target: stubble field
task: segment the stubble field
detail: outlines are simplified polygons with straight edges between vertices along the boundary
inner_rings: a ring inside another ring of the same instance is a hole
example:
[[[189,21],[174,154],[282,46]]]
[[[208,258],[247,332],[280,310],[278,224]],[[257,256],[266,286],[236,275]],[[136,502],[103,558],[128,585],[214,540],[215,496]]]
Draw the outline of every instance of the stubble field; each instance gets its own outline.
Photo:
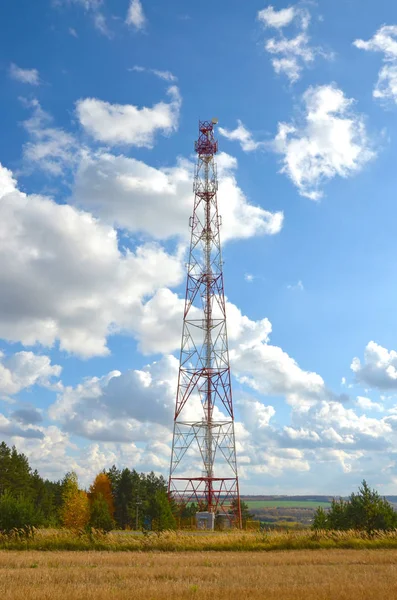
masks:
[[[371,600],[397,597],[397,550],[333,550],[267,552],[263,553],[239,552],[142,553],[136,552],[50,552],[28,551],[22,552],[0,551],[0,591],[2,600],[18,599],[29,600],[103,600],[112,598],[142,600],[174,600],[198,598],[205,600],[244,600],[332,600]]]

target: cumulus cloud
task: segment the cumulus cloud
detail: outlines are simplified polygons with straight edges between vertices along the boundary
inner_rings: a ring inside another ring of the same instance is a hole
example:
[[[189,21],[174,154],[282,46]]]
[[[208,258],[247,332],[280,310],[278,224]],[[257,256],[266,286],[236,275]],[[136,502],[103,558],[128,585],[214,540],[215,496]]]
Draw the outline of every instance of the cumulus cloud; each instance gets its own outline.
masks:
[[[19,425],[6,417],[0,413],[0,433],[2,438],[6,437],[17,438],[25,438],[42,439],[44,436],[43,432],[39,429],[31,426],[23,426]]]
[[[161,359],[150,364],[141,369],[135,369],[124,372],[114,371],[104,377],[87,379],[75,388],[68,387],[60,391],[56,402],[49,410],[50,417],[61,423],[66,431],[96,441],[123,442],[153,439],[170,441],[175,402],[179,362],[172,354],[165,354]],[[139,338],[144,349],[156,352],[175,349],[180,344],[180,328],[183,311],[183,302],[178,300],[177,296],[163,290],[160,298],[155,298],[148,303],[153,305],[144,315]],[[229,338],[232,346],[238,343],[248,345],[255,344],[267,339],[271,328],[270,322],[266,319],[254,321],[243,315],[236,306],[228,303],[227,308],[229,323]],[[184,421],[201,419],[202,411],[200,400],[197,394],[185,408]],[[263,408],[257,401],[254,405],[257,415],[255,419],[258,425],[265,426],[274,413],[272,407]],[[178,308],[169,319],[167,308],[172,306],[172,300]],[[239,405],[242,412],[247,405],[248,399],[242,399]],[[167,315],[166,322],[163,321],[163,315]],[[218,408],[217,415],[223,417]]]
[[[31,141],[27,142],[23,147],[23,155],[26,165],[31,168],[39,168],[52,175],[58,176],[63,174],[66,168],[72,167],[78,159],[80,152],[77,142],[72,135],[59,128],[53,127],[53,119],[47,112],[43,110],[38,101],[35,99],[30,101],[22,100],[25,106],[32,109],[32,116],[23,122],[24,127],[31,137]]]
[[[366,411],[377,411],[381,412],[384,410],[383,406],[379,403],[374,402],[370,399],[366,397],[361,396],[357,396],[356,403],[356,404],[361,410]]]
[[[115,371],[100,379],[96,378],[89,379],[75,388],[69,387],[62,391],[54,405],[50,407],[49,416],[61,423],[66,431],[92,440],[111,442],[170,441],[170,432],[175,402],[176,386],[179,362],[171,354],[139,370],[132,370],[122,373]]]
[[[369,51],[379,52],[383,53],[383,60],[384,64],[379,73],[377,82],[373,92],[373,96],[382,100],[397,102],[397,25],[383,25],[378,30],[373,37],[366,41],[359,39],[355,40],[354,44],[357,48]]]
[[[233,372],[242,383],[263,394],[268,395],[286,396],[287,402],[301,410],[305,410],[321,399],[329,397],[330,393],[327,389],[321,376],[316,373],[303,370],[294,359],[279,347],[267,343],[267,339],[263,339],[254,344],[241,343],[231,348],[230,357]]]
[[[141,1],[139,0],[131,0],[129,6],[127,15],[126,20],[127,25],[133,26],[135,29],[140,30],[144,28],[146,23],[146,17],[145,17]]]
[[[377,155],[372,148],[366,129],[364,117],[353,110],[354,100],[347,98],[342,90],[333,85],[309,87],[303,95],[304,120],[301,125],[290,123],[279,123],[278,132],[274,141],[274,150],[283,155],[281,172],[286,174],[298,189],[300,194],[314,200],[321,198],[322,194],[321,187],[324,182],[337,176],[347,177],[359,171],[370,160]]]
[[[131,327],[134,331],[139,343],[139,350],[145,354],[173,352],[179,348],[181,339],[181,332],[184,304],[185,300],[166,288],[157,291],[155,295],[141,307],[141,311],[137,311],[131,318]],[[237,340],[243,344],[255,344],[267,341],[271,330],[271,322],[266,318],[256,321],[252,321],[246,316],[232,303],[226,301],[226,307],[228,323],[228,338],[232,348]],[[191,315],[197,310],[197,316],[200,310],[192,308]]]
[[[40,79],[38,70],[33,68],[31,69],[24,69],[19,67],[15,64],[11,63],[9,70],[9,74],[11,78],[20,82],[36,86],[40,84]]]
[[[0,337],[12,341],[19,341],[28,346],[38,342],[50,347],[58,340],[62,349],[84,357],[107,354],[106,337],[117,331],[128,330],[128,320],[135,307],[164,285],[177,285],[183,277],[181,254],[170,255],[159,245],[147,243],[137,247],[135,251],[119,250],[117,232],[112,228],[100,223],[89,214],[67,205],[59,205],[47,197],[26,195],[18,191],[10,170],[0,167],[0,285],[3,292],[0,298]]]
[[[104,469],[108,469],[115,464],[120,468],[133,466],[139,471],[147,472],[152,471],[165,473],[169,465],[170,447],[161,441],[149,441],[138,445],[133,442],[120,444],[111,442],[93,443],[82,443],[78,446],[72,442],[69,435],[55,426],[40,428],[43,434],[42,438],[13,437],[3,436],[8,444],[16,443],[19,451],[27,455],[32,468],[37,468],[43,477],[56,480],[64,476],[65,472],[74,470],[77,474],[81,485],[87,487],[91,484],[98,473]]]
[[[367,345],[364,352],[364,362],[362,363],[358,357],[354,358],[351,365],[351,369],[355,374],[356,379],[358,383],[362,383],[373,388],[377,388],[382,390],[393,389],[397,388],[397,352],[393,350],[389,351],[385,348],[371,340]]]
[[[243,151],[248,152],[256,150],[259,148],[264,146],[264,142],[259,142],[254,140],[251,132],[248,130],[246,128],[240,120],[238,120],[238,126],[234,130],[230,130],[220,127],[219,128],[219,133],[226,138],[232,141],[238,141],[240,144]]]
[[[273,28],[277,30],[277,37],[268,38],[265,43],[265,50],[272,55],[272,66],[277,74],[284,73],[292,84],[299,79],[304,68],[314,62],[316,56],[321,56],[326,57],[331,56],[319,47],[313,47],[310,43],[310,38],[307,32],[310,23],[311,17],[309,12],[306,8],[296,5],[277,11],[271,5],[257,13],[257,18],[266,29]],[[294,25],[297,30],[297,34],[293,37],[286,37],[282,30],[290,25]]]
[[[25,425],[41,423],[43,419],[41,412],[32,406],[31,408],[22,408],[17,410],[12,413],[12,418]]]
[[[171,86],[167,92],[170,98],[170,103],[159,102],[151,108],[147,107],[140,108],[133,105],[124,105],[112,104],[93,98],[80,99],[76,105],[77,116],[84,129],[97,141],[112,145],[128,145],[151,148],[154,143],[154,139],[157,132],[168,135],[177,130],[179,121],[179,115],[181,104],[181,97],[177,86]]]
[[[46,387],[50,387],[52,378],[57,378],[60,376],[62,369],[60,365],[52,365],[49,356],[37,355],[32,352],[21,351],[7,357],[0,350],[0,395],[10,396],[19,392],[23,389],[28,388],[34,385],[40,385]]]
[[[185,159],[179,159],[175,166],[161,169],[155,168],[135,159],[100,152],[95,155],[86,156],[81,162],[76,176],[73,197],[75,203],[88,209],[107,221],[134,232],[145,232],[159,240],[175,236],[185,237],[189,234],[188,219],[192,212],[192,193],[193,163]],[[266,234],[276,234],[281,230],[283,219],[283,212],[271,213],[258,206],[251,205],[238,185],[235,176],[237,161],[233,157],[221,153],[218,158],[219,189],[218,194],[219,211],[222,216],[222,241]]]
[[[263,473],[275,479],[286,473],[310,473],[318,463],[333,465],[334,477],[339,473],[352,473],[362,470],[362,462],[369,452],[381,451],[386,454],[393,445],[396,427],[393,416],[377,419],[360,413],[377,409],[360,398],[354,404],[359,410],[359,415],[343,396],[339,397],[327,388],[320,375],[302,369],[295,360],[280,348],[270,345],[271,323],[266,319],[252,321],[233,304],[227,303],[230,351],[232,371],[244,387],[235,389],[236,439],[241,477],[246,487],[254,484]],[[123,373],[114,370],[104,377],[87,379],[77,386],[63,389],[49,410],[50,417],[62,426],[65,433],[82,437],[107,447],[112,444],[133,445],[144,445],[140,452],[140,459],[145,464],[153,462],[153,452],[146,446],[151,443],[162,445],[158,466],[165,471],[168,466],[179,361],[172,355],[165,356],[141,369],[132,369]],[[167,315],[165,324],[157,338],[171,338],[170,346],[179,346],[179,329],[175,324],[181,324],[182,300],[168,290],[162,290],[158,297],[152,300],[141,333],[141,344],[150,346],[152,351],[165,351],[166,346],[156,346],[154,333],[163,322],[163,314]],[[291,408],[291,422],[281,426],[276,421],[276,407],[264,400],[270,396],[274,402],[275,396],[284,397]],[[198,420],[202,410],[198,396],[187,407],[186,420]],[[179,305],[168,321],[168,307]],[[249,396],[248,388],[253,389],[256,397]],[[222,419],[222,412],[218,410],[216,416]],[[195,460],[192,452],[188,461]]]

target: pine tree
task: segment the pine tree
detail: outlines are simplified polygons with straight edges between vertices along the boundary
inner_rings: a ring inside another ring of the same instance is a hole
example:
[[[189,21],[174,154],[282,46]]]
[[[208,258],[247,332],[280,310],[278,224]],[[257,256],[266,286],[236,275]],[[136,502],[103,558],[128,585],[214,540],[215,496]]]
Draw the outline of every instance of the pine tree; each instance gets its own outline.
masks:
[[[243,529],[246,525],[246,522],[252,520],[253,520],[254,516],[249,510],[248,504],[240,499],[240,506],[242,523]],[[231,508],[232,512],[237,512],[237,500],[233,500],[231,503]]]
[[[389,530],[397,528],[397,514],[391,505],[374,490],[372,491],[364,479],[357,494],[352,493],[347,501],[341,499],[332,501],[331,508],[326,513],[320,506],[316,511],[312,527],[315,529],[326,529],[343,530],[354,529],[363,530],[370,534],[377,530]]]
[[[166,493],[163,489],[158,489],[150,499],[148,505],[147,515],[151,521],[151,526],[152,530],[157,531],[171,530],[176,528],[176,521],[172,511],[171,506]]]

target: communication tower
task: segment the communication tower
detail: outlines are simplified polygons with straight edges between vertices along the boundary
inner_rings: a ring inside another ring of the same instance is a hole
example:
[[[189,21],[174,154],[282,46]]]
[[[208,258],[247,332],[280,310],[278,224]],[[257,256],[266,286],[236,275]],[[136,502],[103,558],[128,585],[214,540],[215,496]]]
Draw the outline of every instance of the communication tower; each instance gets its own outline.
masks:
[[[178,504],[185,506],[195,501],[202,510],[221,515],[232,525],[241,527],[241,514],[237,468],[231,381],[228,346],[220,233],[221,218],[218,212],[217,198],[218,182],[214,157],[218,150],[218,143],[213,135],[217,119],[210,121],[199,121],[199,136],[195,144],[197,159],[193,184],[194,200],[193,214],[190,218],[191,235],[182,336],[169,483],[169,494]]]

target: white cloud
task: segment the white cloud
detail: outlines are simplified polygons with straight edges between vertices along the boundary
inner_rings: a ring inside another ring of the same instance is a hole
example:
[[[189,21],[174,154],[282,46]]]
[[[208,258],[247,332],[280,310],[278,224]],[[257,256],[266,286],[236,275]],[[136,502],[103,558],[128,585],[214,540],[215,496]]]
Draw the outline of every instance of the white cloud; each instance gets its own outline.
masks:
[[[29,101],[23,100],[25,106],[33,109],[33,113],[30,119],[23,122],[23,126],[30,135],[32,140],[23,145],[23,156],[26,164],[30,167],[39,168],[55,176],[64,174],[64,169],[73,166],[77,161],[80,154],[80,150],[73,136],[61,129],[52,126],[52,117],[42,109],[38,101],[34,100]]]
[[[268,344],[266,339],[253,344],[240,343],[235,346],[231,343],[230,358],[233,372],[239,381],[249,386],[262,394],[269,395],[285,396],[288,403],[304,411],[321,399],[329,397],[329,393],[321,376],[316,373],[303,370],[299,366],[296,361],[279,347]]]
[[[78,35],[75,29],[70,27],[68,30],[70,35],[76,38],[78,38]]]
[[[21,351],[7,358],[0,350],[0,395],[10,396],[16,394],[22,390],[37,385],[48,387],[52,384],[52,378],[59,378],[62,368],[58,365],[52,365],[49,356],[37,355],[32,352]]]
[[[244,276],[245,281],[249,282],[247,283],[252,283],[254,281],[255,277],[254,275],[249,273],[245,273]]]
[[[11,63],[9,70],[10,77],[18,81],[32,85],[36,86],[40,84],[40,80],[39,73],[37,69],[24,69],[19,67],[15,64]]]
[[[103,469],[108,469],[115,464],[120,468],[135,466],[138,471],[148,472],[152,470],[158,473],[166,471],[169,464],[170,451],[168,446],[160,441],[147,442],[138,446],[134,443],[120,444],[105,442],[78,446],[71,442],[69,435],[55,426],[32,428],[21,427],[9,420],[0,417],[0,430],[4,430],[2,437],[9,445],[16,444],[19,451],[27,455],[33,469],[37,468],[43,477],[55,480],[62,478],[66,472],[74,470],[78,475],[80,484],[87,487],[92,483],[96,475]]]
[[[85,157],[82,161],[76,176],[73,198],[75,203],[88,209],[107,221],[134,232],[143,231],[158,239],[162,239],[177,236],[187,238],[189,232],[188,219],[192,212],[192,193],[193,163],[181,158],[174,167],[157,169],[135,159],[100,152],[95,155]],[[222,221],[221,235],[223,241],[236,238],[247,238],[255,235],[276,234],[281,230],[283,222],[283,212],[272,213],[260,207],[250,204],[237,183],[234,173],[237,167],[237,161],[232,157],[222,153],[217,157],[219,181],[218,203]]]
[[[298,189],[300,194],[314,200],[321,198],[322,194],[320,188],[324,182],[336,176],[347,177],[357,172],[376,155],[369,141],[363,116],[353,110],[354,101],[346,97],[343,92],[334,85],[311,87],[302,95],[305,112],[304,121],[301,126],[287,123],[279,123],[278,132],[274,141],[275,151],[283,155],[283,166],[281,172],[286,174]]]
[[[184,300],[168,289],[164,288],[157,291],[155,295],[131,316],[130,326],[139,342],[139,350],[145,354],[173,352],[180,347]],[[253,321],[246,316],[233,304],[227,301],[226,306],[228,322],[228,338],[232,349],[237,341],[243,344],[255,344],[267,340],[271,330],[271,325],[268,319]]]
[[[128,442],[157,441],[170,442],[171,438],[170,430],[172,425],[179,363],[173,356],[168,355],[140,370],[131,370],[124,373],[113,372],[100,379],[96,378],[89,379],[75,388],[68,387],[59,395],[55,404],[50,407],[49,416],[61,423],[66,431],[86,438],[104,442]]]
[[[280,348],[269,344],[269,337],[272,327],[268,319],[253,321],[246,316],[233,304],[227,301],[226,306],[231,368],[233,373],[240,382],[265,395],[286,396],[287,402],[298,410],[306,411],[321,400],[333,400],[337,398],[326,386],[321,376],[316,373],[303,370],[296,361]],[[137,321],[130,326],[136,333],[141,351],[145,353],[170,352],[177,350],[180,345],[180,340],[184,300],[168,290],[164,289],[157,292],[154,297],[143,306],[141,313],[135,313],[133,318]]]
[[[58,6],[74,4],[81,7],[92,16],[92,18],[95,28],[103,35],[111,39],[112,35],[108,27],[107,21],[104,15],[100,10],[104,3],[104,0],[53,0],[53,5]],[[77,37],[77,33],[73,28],[69,28],[69,32],[72,36]]]
[[[109,38],[113,38],[113,35],[109,29],[105,16],[101,12],[97,11],[95,11],[93,19],[95,28],[103,35]]]
[[[126,23],[132,26],[138,30],[144,29],[146,23],[146,19],[144,14],[142,5],[140,0],[131,0],[130,3],[126,19]]]
[[[83,99],[78,101],[76,107],[77,115],[82,126],[95,140],[112,145],[130,145],[151,148],[154,143],[155,134],[159,131],[166,135],[176,131],[178,127],[181,98],[177,86],[171,86],[167,92],[170,97],[170,103],[160,102],[151,108],[145,107],[141,108],[131,105],[121,105],[113,104],[92,98]]]
[[[354,44],[357,48],[369,51],[382,52],[383,56],[384,65],[379,72],[378,79],[373,92],[373,96],[382,100],[389,100],[397,103],[397,25],[388,26],[383,24],[372,38],[367,41],[359,39],[355,40]]]
[[[262,142],[258,142],[254,140],[251,132],[245,128],[245,127],[239,119],[237,128],[233,130],[229,130],[221,127],[219,127],[219,133],[223,136],[230,140],[239,142],[243,151],[248,152],[256,150],[261,147],[265,144]]]
[[[374,438],[382,438],[386,435],[392,432],[391,425],[387,422],[387,418],[380,419],[370,418],[364,415],[358,416],[353,409],[346,408],[342,403],[331,401],[332,402],[322,401],[319,406],[314,407],[309,418],[318,424],[328,427],[332,425],[343,432],[358,434],[362,434]]]
[[[304,291],[304,286],[301,280],[300,280],[295,284],[288,284],[286,288],[292,291]]]
[[[146,68],[138,65],[135,65],[135,66],[128,70],[136,72],[147,72],[153,74],[159,78],[166,81],[172,82],[176,82],[177,78],[172,72],[163,70],[153,69]]]
[[[296,16],[297,11],[296,7],[292,6],[284,9],[279,10],[275,10],[273,6],[269,5],[267,8],[263,9],[258,12],[257,17],[266,27],[281,28],[286,26],[292,23]]]
[[[269,423],[276,413],[275,409],[272,405],[267,406],[257,400],[254,400],[246,397],[235,402],[244,425],[250,431],[256,431],[268,427]]]
[[[368,467],[368,453],[381,450],[387,453],[393,444],[395,424],[392,417],[378,419],[356,414],[327,389],[322,378],[317,374],[302,370],[297,363],[282,350],[269,344],[270,324],[268,320],[252,321],[242,314],[236,306],[227,303],[232,370],[241,382],[246,377],[246,382],[262,394],[285,396],[292,409],[291,423],[281,426],[274,424],[276,412],[274,407],[257,398],[252,398],[239,390],[235,395],[236,421],[235,428],[241,478],[245,488],[259,483],[263,472],[276,479],[286,473],[313,473],[318,465],[334,463],[333,477],[342,473],[356,473]],[[154,464],[165,473],[168,467],[175,395],[177,383],[178,361],[175,357],[168,355],[142,368],[121,373],[117,371],[100,378],[87,379],[75,388],[67,388],[61,391],[56,402],[50,409],[50,416],[62,426],[65,432],[98,442],[95,451],[106,455],[110,448],[130,448],[137,453],[136,462],[143,465]],[[159,332],[157,339],[172,337],[174,347],[179,345],[179,336],[175,330],[177,320],[181,326],[181,314],[171,316],[176,321],[158,329],[173,302],[181,312],[183,301],[164,289],[146,314],[146,322],[142,324],[142,333],[149,336],[140,343],[154,344],[154,331]],[[201,407],[197,398],[188,408],[190,418],[197,418]],[[313,479],[307,479],[305,486]]]
[[[0,413],[0,434],[2,439],[9,437],[14,438],[20,438],[42,439],[44,435],[40,428],[29,426],[20,425],[9,419]],[[18,440],[18,447],[20,440]]]
[[[381,412],[384,410],[383,406],[379,403],[374,402],[370,399],[366,397],[361,396],[357,396],[356,403],[356,404],[361,410],[366,411],[377,411]]]
[[[59,205],[48,198],[40,196],[27,196],[15,189],[11,172],[1,166],[0,171],[0,286],[3,291],[0,297],[0,337],[12,341],[20,341],[25,345],[32,345],[38,342],[49,347],[59,340],[61,349],[86,357],[107,354],[106,337],[117,331],[128,330],[131,312],[139,308],[143,298],[150,297],[159,287],[178,284],[183,277],[181,255],[168,255],[161,246],[150,244],[139,245],[134,252],[129,250],[119,251],[116,230],[100,223],[89,214],[67,205]]]
[[[53,0],[53,3],[55,6],[65,4],[73,4],[80,5],[86,10],[98,10],[103,3],[103,0]]]
[[[359,358],[355,357],[352,362],[351,368],[355,375],[357,382],[362,383],[371,387],[384,390],[397,388],[397,352],[393,350],[390,351],[371,340],[367,345],[364,352],[364,363],[362,364]]]
[[[329,58],[330,54],[325,53],[323,49],[319,47],[314,47],[310,45],[310,38],[307,31],[311,18],[310,14],[306,8],[297,5],[278,11],[270,6],[258,12],[257,17],[259,21],[263,24],[265,28],[274,28],[278,30],[278,38],[268,38],[265,43],[265,50],[272,55],[272,64],[274,69],[277,74],[283,73],[287,76],[291,83],[295,83],[299,79],[304,68],[314,62],[316,56],[321,56]],[[295,25],[298,31],[295,37],[286,38],[281,29],[290,25]]]

